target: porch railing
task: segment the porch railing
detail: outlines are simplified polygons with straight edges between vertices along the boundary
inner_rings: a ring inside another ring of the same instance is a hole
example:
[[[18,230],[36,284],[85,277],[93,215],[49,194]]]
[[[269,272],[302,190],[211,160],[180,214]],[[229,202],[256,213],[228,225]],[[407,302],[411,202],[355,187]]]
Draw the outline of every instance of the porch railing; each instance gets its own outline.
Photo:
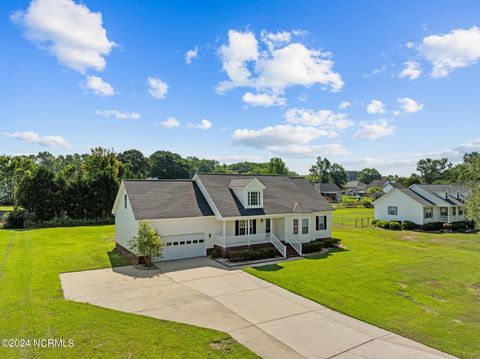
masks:
[[[285,259],[286,257],[286,246],[272,233],[271,232],[270,237],[271,242],[282,255]]]
[[[224,248],[240,246],[249,246],[257,244],[272,243],[275,247],[282,255],[284,257],[286,257],[286,246],[272,233],[257,233],[259,234],[254,234],[234,236],[225,236],[218,234],[214,236],[215,244]]]
[[[286,242],[291,245],[300,256],[302,256],[302,244],[297,240],[293,234],[287,232],[286,238]]]

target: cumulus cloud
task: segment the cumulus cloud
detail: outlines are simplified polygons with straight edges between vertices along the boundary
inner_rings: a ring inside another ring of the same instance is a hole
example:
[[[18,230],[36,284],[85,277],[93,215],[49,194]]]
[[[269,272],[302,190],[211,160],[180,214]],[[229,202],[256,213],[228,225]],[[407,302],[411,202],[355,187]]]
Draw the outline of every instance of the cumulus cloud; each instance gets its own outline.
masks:
[[[472,152],[479,152],[480,154],[480,138],[477,138],[477,139],[470,142],[465,143],[458,146],[453,149],[456,151],[457,151],[462,154]]]
[[[169,88],[168,84],[158,78],[150,77],[147,78],[148,86],[148,93],[153,97],[159,99],[165,99]]]
[[[133,112],[123,112],[116,110],[97,110],[96,113],[98,115],[107,118],[113,117],[114,118],[122,120],[135,120],[140,119],[141,115],[139,113]]]
[[[473,26],[468,29],[456,29],[446,34],[440,34],[427,36],[423,39],[419,49],[424,58],[432,63],[433,67],[431,74],[433,78],[446,77],[455,69],[468,66],[477,63],[480,59],[480,28]]]
[[[350,107],[351,107],[351,103],[347,101],[342,101],[339,106],[339,109],[346,109]]]
[[[86,81],[83,85],[84,88],[92,92],[96,95],[104,97],[111,96],[115,95],[115,90],[112,85],[104,81],[101,77],[95,76],[87,76]]]
[[[36,144],[41,146],[54,147],[71,148],[70,143],[61,136],[54,136],[50,135],[46,136],[40,136],[39,134],[32,131],[27,131],[23,132],[6,133],[6,136],[13,139],[23,142],[31,144]]]
[[[414,43],[412,42],[407,42],[405,45],[406,47],[410,49],[414,47]]]
[[[397,103],[398,102],[401,109],[406,113],[414,113],[419,111],[423,109],[424,105],[419,103],[413,99],[406,97],[405,98],[401,98],[397,99]]]
[[[366,122],[362,123],[360,128],[354,135],[355,138],[366,138],[370,140],[374,140],[386,136],[393,135],[395,131],[395,126],[391,125],[386,119],[379,119],[381,120],[370,122]]]
[[[191,64],[193,59],[195,59],[198,55],[198,46],[195,46],[194,49],[192,49],[188,50],[185,54],[185,63],[189,65]]]
[[[408,61],[404,62],[404,68],[398,75],[398,77],[402,78],[406,77],[410,80],[412,80],[416,79],[420,76],[422,72],[419,63],[415,61]]]
[[[264,107],[279,106],[284,106],[286,103],[286,98],[282,97],[277,94],[263,93],[256,94],[251,92],[247,92],[243,95],[242,100],[247,104],[254,107],[260,106]]]
[[[270,94],[282,95],[285,89],[292,86],[303,86],[308,87],[315,84],[320,84],[334,92],[341,90],[344,84],[339,73],[333,71],[334,64],[329,53],[309,48],[298,42],[292,42],[292,37],[299,33],[293,32],[282,32],[272,33],[264,31],[260,34],[261,43],[257,39],[255,34],[249,31],[242,32],[231,29],[228,33],[228,43],[221,46],[219,52],[223,70],[227,75],[229,79],[219,83],[216,88],[217,92],[222,93],[240,87],[248,87],[256,90],[258,94]]]
[[[338,131],[345,129],[353,125],[353,123],[346,114],[340,113],[335,113],[330,110],[322,110],[316,111],[309,109],[297,108],[293,108],[288,110],[285,114],[286,121],[290,123],[308,126],[313,126],[321,129],[328,133],[327,137],[333,138],[338,136]]]
[[[207,130],[211,128],[212,127],[212,123],[207,119],[203,119],[197,124],[189,123],[188,122],[187,127],[192,128],[196,128],[204,130]]]
[[[24,28],[27,39],[57,58],[61,64],[76,71],[83,73],[89,69],[100,71],[104,69],[106,65],[105,56],[109,55],[115,43],[109,40],[103,24],[101,13],[91,12],[85,4],[77,4],[71,0],[33,0],[27,9],[15,12],[10,18]]]
[[[367,107],[367,112],[371,114],[383,114],[386,112],[385,107],[385,106],[381,101],[373,99]]]
[[[174,128],[179,127],[181,126],[179,121],[175,118],[173,117],[168,117],[168,118],[160,123],[162,127],[169,128]]]

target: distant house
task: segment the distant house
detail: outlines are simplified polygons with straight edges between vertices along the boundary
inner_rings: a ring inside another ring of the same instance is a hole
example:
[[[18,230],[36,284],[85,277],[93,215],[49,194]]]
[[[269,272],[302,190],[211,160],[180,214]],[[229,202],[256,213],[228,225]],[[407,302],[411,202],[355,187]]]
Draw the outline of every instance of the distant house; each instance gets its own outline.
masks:
[[[379,180],[374,180],[367,185],[367,192],[369,196],[376,200],[393,189],[396,188],[401,189],[405,188],[403,185],[390,179],[383,179]],[[378,188],[382,189],[373,193],[368,193],[370,188]]]
[[[161,260],[170,260],[204,256],[215,248],[223,255],[229,249],[263,245],[274,246],[284,258],[291,253],[302,255],[303,244],[319,239],[332,237],[332,207],[305,178],[276,175],[239,175],[196,173],[192,180],[122,180],[112,212],[115,216],[115,239],[118,250],[139,260],[128,242],[136,235],[139,221],[148,221],[157,230],[165,244]]]
[[[318,183],[313,183],[314,187],[321,193],[323,197],[325,197],[328,201],[333,202],[340,202],[342,197],[342,191],[336,184],[332,183],[320,183],[316,182]]]
[[[366,192],[367,184],[363,183],[359,181],[349,181],[345,186],[345,194],[349,196],[363,196]]]
[[[411,221],[419,225],[431,222],[444,222],[449,223],[465,220],[465,212],[464,203],[469,190],[466,187],[455,184],[445,185],[415,184],[407,188],[393,188],[383,196],[373,202],[375,219],[394,221]]]
[[[401,184],[402,183],[396,182],[391,181],[387,183],[383,186],[383,192],[386,193],[387,193],[396,188],[397,189],[405,189],[406,187]]]

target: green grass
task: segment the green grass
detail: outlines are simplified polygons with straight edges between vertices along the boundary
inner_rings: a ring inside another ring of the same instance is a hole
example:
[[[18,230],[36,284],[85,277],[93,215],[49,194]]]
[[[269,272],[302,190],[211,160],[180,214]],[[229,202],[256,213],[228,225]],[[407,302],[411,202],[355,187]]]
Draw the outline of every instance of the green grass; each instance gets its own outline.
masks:
[[[462,358],[480,358],[480,234],[436,234],[407,231],[392,231],[371,227],[358,229],[344,226],[335,226],[333,236],[342,240],[346,250],[338,250],[321,256],[267,266],[247,269],[248,272],[336,310]],[[352,209],[350,216],[363,215],[358,209]]]
[[[333,222],[335,225],[339,225],[343,224],[345,226],[355,226],[356,224],[355,219],[359,220],[357,223],[363,218],[366,224],[366,218],[370,218],[369,222],[373,219],[374,215],[373,208],[358,207],[354,208],[337,208],[334,213],[333,218]]]
[[[354,196],[342,195],[342,202],[348,203],[352,203],[366,201],[370,202],[374,200],[370,197],[366,196],[360,197],[360,201],[357,196]]]
[[[92,227],[59,228],[15,231],[11,230],[0,230],[0,338],[57,338],[74,339],[75,348],[55,349],[24,349],[0,348],[0,358],[161,358],[189,358],[198,357],[219,358],[223,357],[236,358],[256,357],[253,353],[233,340],[225,333],[111,310],[86,304],[64,300],[59,279],[59,273],[116,266],[128,264],[113,251],[113,226],[96,226]],[[221,341],[226,345],[211,345]]]
[[[13,211],[14,209],[14,207],[12,206],[8,206],[0,205],[0,212],[2,212]]]

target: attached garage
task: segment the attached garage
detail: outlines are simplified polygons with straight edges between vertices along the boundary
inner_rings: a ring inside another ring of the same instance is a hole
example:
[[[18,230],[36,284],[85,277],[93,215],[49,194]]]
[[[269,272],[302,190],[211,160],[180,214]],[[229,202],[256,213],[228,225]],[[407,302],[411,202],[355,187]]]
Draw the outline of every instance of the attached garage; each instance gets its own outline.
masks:
[[[206,256],[206,243],[204,233],[190,233],[192,234],[187,234],[167,236],[162,237],[162,241],[166,244],[162,252],[162,258],[157,258],[157,260],[164,261],[187,258]]]

